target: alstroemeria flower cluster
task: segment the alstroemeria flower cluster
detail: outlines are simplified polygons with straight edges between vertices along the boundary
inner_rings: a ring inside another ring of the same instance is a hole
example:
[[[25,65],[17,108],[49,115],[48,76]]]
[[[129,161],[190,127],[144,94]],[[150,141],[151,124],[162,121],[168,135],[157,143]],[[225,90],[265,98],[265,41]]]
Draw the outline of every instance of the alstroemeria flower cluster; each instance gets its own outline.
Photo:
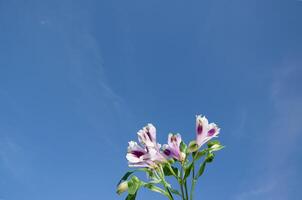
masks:
[[[173,200],[173,194],[180,195],[183,200],[189,200],[187,185],[188,176],[192,173],[192,186],[191,193],[193,193],[197,179],[203,174],[206,163],[211,163],[214,157],[214,152],[222,149],[224,147],[217,141],[208,142],[219,135],[220,129],[215,123],[209,123],[206,117],[201,115],[196,115],[196,126],[195,128],[196,136],[195,140],[191,141],[188,146],[185,143],[179,133],[175,134],[169,132],[167,144],[162,145],[157,142],[156,137],[156,128],[150,123],[137,132],[138,138],[138,143],[134,141],[129,141],[128,150],[126,156],[129,167],[135,167],[147,172],[150,182],[144,182],[140,180],[135,176],[132,176],[130,180],[127,180],[133,172],[127,172],[120,182],[117,191],[118,194],[128,190],[128,194],[127,199],[135,199],[138,188],[143,187],[162,194],[172,200]],[[164,176],[171,176],[171,175],[175,176],[180,186],[181,192],[172,188],[171,184],[167,183]],[[205,157],[203,163],[199,165],[200,167],[198,173],[194,173],[195,165],[201,157]],[[179,165],[173,166],[173,164],[178,162],[182,168],[178,169]],[[163,184],[163,188],[157,187],[156,184],[159,184]],[[194,194],[190,194],[190,199],[192,200]],[[201,148],[207,143],[208,143],[207,147]]]

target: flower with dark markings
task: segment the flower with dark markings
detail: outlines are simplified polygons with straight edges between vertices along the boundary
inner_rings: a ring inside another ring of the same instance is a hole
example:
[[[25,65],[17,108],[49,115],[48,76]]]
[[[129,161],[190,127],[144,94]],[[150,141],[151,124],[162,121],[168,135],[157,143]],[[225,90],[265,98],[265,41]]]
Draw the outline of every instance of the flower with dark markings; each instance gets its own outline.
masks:
[[[184,153],[180,151],[180,144],[182,140],[181,137],[180,133],[175,135],[171,133],[168,135],[168,144],[163,145],[163,152],[167,157],[171,157],[177,160],[182,161],[185,159],[185,155]]]
[[[137,132],[138,136],[139,142],[145,146],[146,147],[152,148],[156,148],[157,147],[156,138],[156,129],[153,125],[149,123],[150,124],[146,124],[148,125],[142,128],[142,129]]]
[[[140,146],[135,142],[134,141],[130,141],[129,143],[128,150],[126,157],[127,158],[129,167],[148,167],[153,164],[150,158],[150,154],[145,149]]]
[[[196,142],[199,147],[201,146],[210,140],[215,137],[219,134],[220,128],[214,123],[209,123],[206,117],[201,115],[197,115],[196,118]]]

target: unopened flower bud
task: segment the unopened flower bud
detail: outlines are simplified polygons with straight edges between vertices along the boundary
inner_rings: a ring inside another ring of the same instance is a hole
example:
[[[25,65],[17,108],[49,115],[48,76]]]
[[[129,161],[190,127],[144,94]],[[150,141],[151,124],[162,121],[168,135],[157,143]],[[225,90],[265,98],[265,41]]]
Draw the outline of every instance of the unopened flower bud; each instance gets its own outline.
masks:
[[[211,146],[211,149],[215,150],[219,148],[221,146],[217,144],[213,144],[215,145]]]
[[[211,153],[207,155],[209,156],[206,157],[206,162],[210,163],[211,162],[212,162],[214,158],[214,154]]]
[[[118,185],[117,191],[117,195],[118,193],[119,195],[124,192],[128,190],[128,182],[126,181],[123,182]]]
[[[186,154],[182,152],[180,152],[180,161],[183,162],[186,158]]]
[[[197,141],[191,141],[188,146],[187,151],[189,153],[195,152],[199,149],[199,145],[195,142]]]

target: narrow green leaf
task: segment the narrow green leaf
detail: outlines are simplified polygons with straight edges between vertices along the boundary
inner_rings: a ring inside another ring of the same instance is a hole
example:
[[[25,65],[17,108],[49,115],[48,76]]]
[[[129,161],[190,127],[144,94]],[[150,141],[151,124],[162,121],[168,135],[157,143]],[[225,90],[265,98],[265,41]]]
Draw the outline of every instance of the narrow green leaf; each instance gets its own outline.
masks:
[[[128,190],[129,194],[134,194],[136,191],[136,184],[131,181],[129,181],[128,184]]]
[[[168,165],[170,164],[166,164],[163,168],[163,169],[165,176],[172,176],[173,174],[171,170]],[[170,166],[172,169],[173,170],[174,174],[178,176],[179,172],[178,168],[171,166]]]
[[[134,171],[130,171],[126,172],[122,178],[120,180],[117,185],[118,186],[119,186],[121,182],[126,181],[131,174],[135,172],[135,169]]]
[[[197,178],[196,179],[202,175],[205,169],[206,164],[205,160],[200,166],[199,170],[198,171]]]
[[[141,181],[135,176],[131,176],[133,177],[128,181],[128,193],[131,194],[135,194],[141,185]]]
[[[137,171],[142,171],[148,173],[150,170],[146,168],[141,168],[131,171],[126,172],[122,178],[120,180],[117,185],[117,186],[122,182],[127,180],[130,175]]]
[[[219,151],[220,150],[226,147],[221,145],[215,144],[213,146],[212,145],[210,149],[209,147],[209,152]]]
[[[192,171],[193,165],[195,163],[192,162],[186,169],[185,167],[185,171],[184,180],[186,180],[186,178],[190,175],[191,169]]]
[[[170,191],[174,194],[179,195],[177,196],[181,196],[181,193],[179,191],[172,188],[170,188]]]
[[[207,144],[210,149],[213,145],[216,145],[214,144],[220,145],[220,142],[217,140],[211,140],[213,141],[209,141]]]
[[[135,200],[136,198],[137,193],[133,194],[128,194],[125,200]]]
[[[200,151],[195,154],[194,159],[195,161],[199,160],[202,156],[207,155],[205,154],[209,151],[207,149],[203,149],[205,150]]]
[[[173,175],[168,166],[166,164],[163,168],[164,174],[165,176],[169,176]]]
[[[209,153],[207,156],[205,161],[209,163],[213,161],[215,156],[213,153]]]
[[[146,171],[146,173],[148,178],[152,178],[154,175],[154,173],[150,170]]]
[[[160,193],[161,194],[165,196],[169,196],[169,194],[167,192],[160,188],[156,186],[151,183],[147,183],[143,184],[143,186],[144,187],[154,192]]]
[[[182,141],[181,140],[180,147],[180,151],[184,153],[186,153],[187,147],[187,145]]]

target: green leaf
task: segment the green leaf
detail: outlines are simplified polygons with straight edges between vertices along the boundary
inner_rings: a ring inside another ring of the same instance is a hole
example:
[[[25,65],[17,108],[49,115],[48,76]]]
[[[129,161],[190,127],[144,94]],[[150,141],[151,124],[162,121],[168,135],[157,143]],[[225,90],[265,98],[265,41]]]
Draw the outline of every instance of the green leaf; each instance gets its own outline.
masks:
[[[175,160],[173,159],[168,159],[168,163],[170,164],[174,164],[175,162]]]
[[[220,145],[220,142],[217,140],[211,140],[213,141],[209,141],[207,144],[210,149],[213,145],[216,145],[214,144]]]
[[[150,170],[146,168],[141,168],[131,171],[126,172],[122,178],[120,180],[117,185],[117,186],[122,182],[127,180],[130,175],[137,171],[142,171],[147,173],[151,171]]]
[[[164,175],[167,176],[172,176],[173,175],[168,166],[166,165],[164,166],[163,167]]]
[[[192,162],[186,169],[185,167],[185,171],[184,180],[187,180],[185,179],[189,176],[194,164],[194,162]]]
[[[197,178],[201,176],[203,173],[205,169],[206,164],[205,160],[200,166],[199,170],[198,171]]]
[[[209,152],[212,153],[210,152],[218,151],[226,147],[219,144],[215,144],[210,147],[212,148],[209,148]]]
[[[126,181],[131,174],[135,172],[136,171],[128,171],[128,173],[127,171],[118,183],[117,186],[119,186],[121,182]]]
[[[131,181],[129,181],[128,184],[128,190],[129,194],[134,194],[137,190],[137,185]]]
[[[207,156],[205,161],[209,163],[212,162],[215,156],[213,153],[209,153]]]
[[[142,187],[144,187],[154,192],[160,193],[161,194],[165,196],[169,196],[167,192],[151,183],[146,183],[142,185],[144,186]]]
[[[160,179],[154,179],[150,181],[149,182],[153,184],[158,184],[162,182]]]
[[[181,193],[179,191],[172,188],[170,188],[170,191],[174,194],[181,196]]]
[[[205,150],[200,151],[195,154],[194,159],[195,161],[199,159],[203,156],[207,154],[206,153],[209,151],[207,149],[203,149]]]
[[[141,182],[138,177],[134,176],[133,175],[131,179],[133,182],[140,183],[141,183]]]
[[[128,181],[128,193],[133,195],[134,194],[136,193],[139,188],[142,184],[140,180],[135,176],[131,176],[133,177]]]
[[[172,176],[173,174],[171,171],[171,170],[168,165],[170,164],[165,164],[167,165],[164,165],[163,169],[165,176]],[[179,172],[178,168],[171,166],[170,166],[172,169],[175,175],[178,176]]]
[[[148,170],[147,169],[146,174],[149,179],[154,179],[155,176],[153,171],[152,170]]]
[[[135,200],[136,198],[137,193],[133,194],[128,194],[125,200]]]
[[[184,153],[186,153],[187,147],[187,145],[182,141],[181,140],[180,147],[180,151]]]

